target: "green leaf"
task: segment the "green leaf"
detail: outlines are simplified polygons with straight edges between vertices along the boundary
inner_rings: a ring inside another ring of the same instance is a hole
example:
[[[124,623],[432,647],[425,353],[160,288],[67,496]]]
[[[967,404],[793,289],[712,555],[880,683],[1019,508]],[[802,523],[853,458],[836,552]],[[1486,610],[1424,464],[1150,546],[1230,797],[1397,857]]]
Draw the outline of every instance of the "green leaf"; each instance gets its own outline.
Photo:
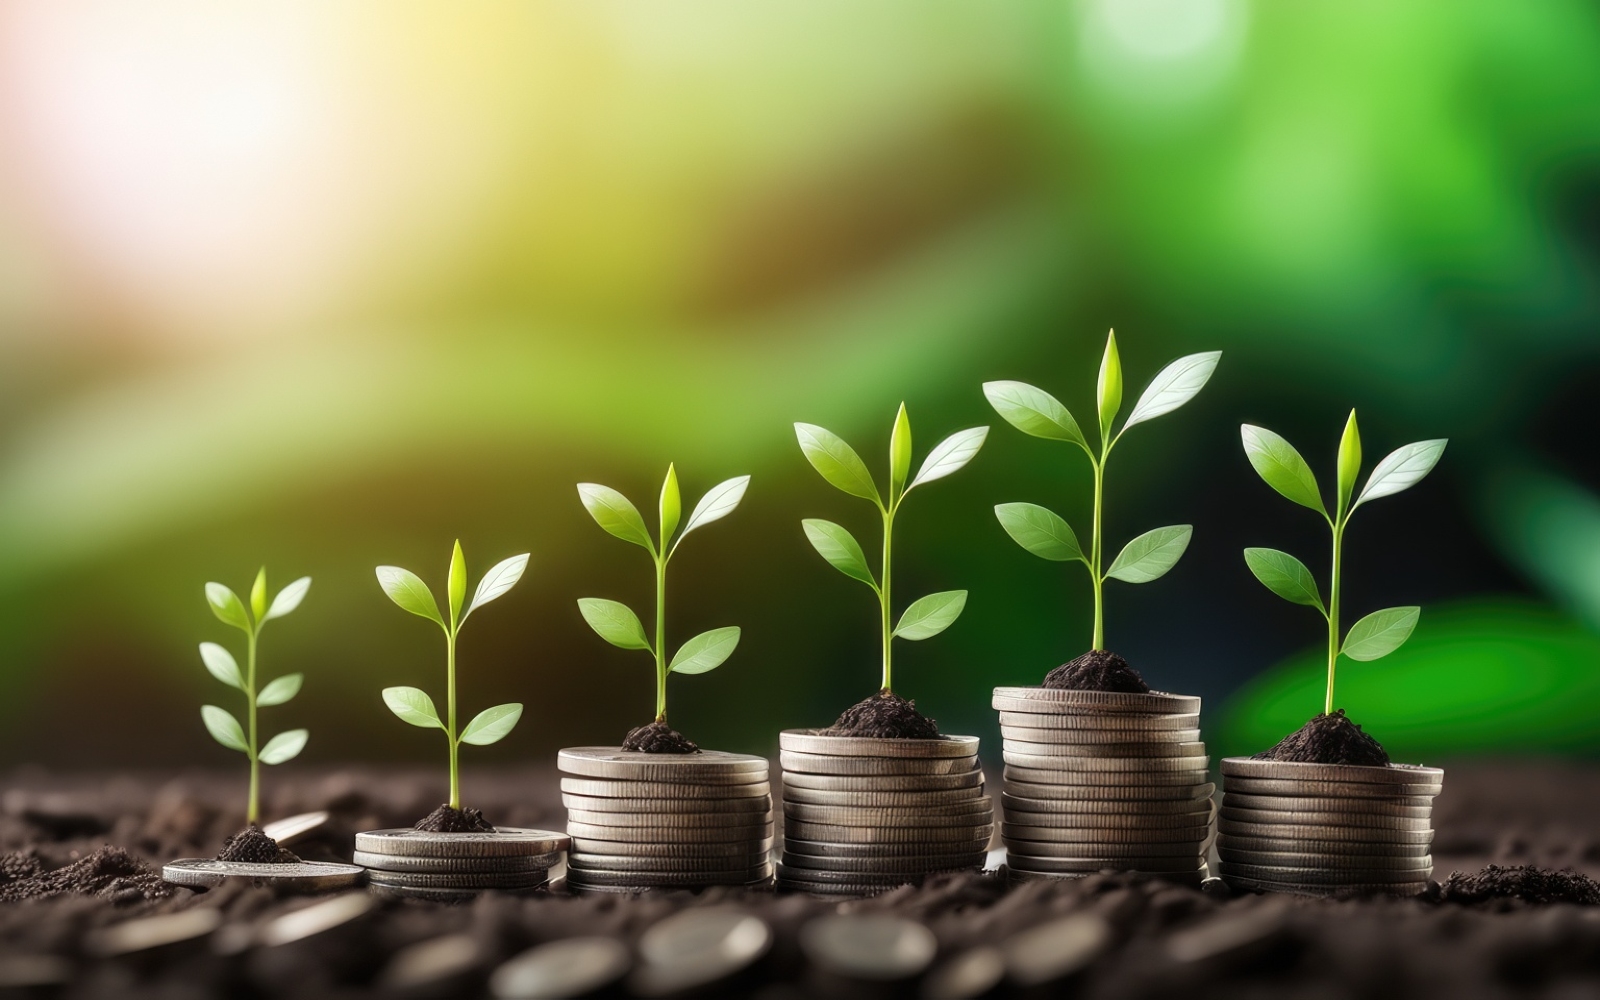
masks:
[[[479,607],[502,596],[515,586],[525,572],[530,556],[527,552],[506,559],[496,564],[483,576],[465,613],[462,617],[462,622]]]
[[[985,442],[989,428],[985,426],[966,429],[952,434],[930,451],[911,485],[913,487],[948,476],[966,466],[977,454]]]
[[[387,707],[400,719],[412,725],[424,728],[445,728],[429,695],[418,688],[407,686],[397,686],[383,689],[382,696]]]
[[[202,718],[206,727],[215,740],[225,747],[249,754],[249,746],[243,729],[237,719],[224,709],[211,705],[204,705],[201,709]]]
[[[1357,621],[1346,634],[1341,652],[1353,660],[1364,661],[1376,660],[1394,651],[1409,638],[1420,617],[1420,607],[1410,606],[1385,609],[1370,614]]]
[[[253,583],[250,595],[250,605],[252,613],[256,621],[262,620],[266,607],[266,571],[264,566],[258,570],[258,574]]]
[[[1198,394],[1212,375],[1223,352],[1213,351],[1185,356],[1167,365],[1147,386],[1123,426],[1123,432],[1135,425],[1169,413],[1181,407]]]
[[[257,706],[268,707],[285,703],[293,699],[300,691],[303,681],[303,673],[294,673],[276,678],[265,687],[257,697]]]
[[[944,631],[957,619],[964,609],[968,591],[960,590],[932,594],[917,599],[904,611],[893,633],[895,637],[916,641],[927,639]]]
[[[307,729],[296,729],[276,734],[262,749],[258,758],[262,764],[274,765],[286,762],[299,755],[307,743],[309,734]]]
[[[434,597],[423,581],[410,571],[394,566],[378,566],[375,572],[381,587],[393,602],[403,609],[415,615],[429,619],[441,625],[445,625]]]
[[[1016,543],[1036,556],[1053,561],[1070,561],[1075,560],[1087,562],[1073,531],[1065,521],[1047,508],[1029,503],[1006,503],[994,507],[998,522]]]
[[[264,616],[259,617],[262,622],[285,616],[298,608],[307,594],[312,581],[308,575],[295,580],[278,592]]]
[[[1447,439],[1432,439],[1406,445],[1389,454],[1373,470],[1355,505],[1403,491],[1413,486],[1431,472],[1441,457],[1447,444]]]
[[[838,436],[820,426],[804,423],[795,423],[795,429],[798,442],[806,458],[825,480],[845,493],[867,499],[882,507],[882,500],[867,468],[855,451]]]
[[[751,477],[744,475],[724,481],[708,491],[695,506],[679,540],[698,528],[725,517],[736,509],[745,494]]]
[[[1089,446],[1076,421],[1067,409],[1052,395],[1028,384],[1016,381],[1003,380],[984,383],[983,388],[986,397],[998,414],[1017,429],[1036,437],[1073,443],[1089,452]]]
[[[659,534],[661,545],[665,548],[675,532],[681,517],[681,495],[674,464],[670,463],[665,477],[658,503],[659,525]]]
[[[656,550],[640,514],[631,502],[618,491],[602,485],[590,483],[580,483],[577,488],[582,502],[597,524],[612,535],[642,547],[654,555]]]
[[[742,630],[738,627],[722,627],[703,632],[684,643],[673,657],[669,666],[669,671],[684,674],[701,674],[719,667],[735,650],[740,640]]]
[[[1362,453],[1360,438],[1356,415],[1356,411],[1352,408],[1340,441],[1337,458],[1337,483],[1338,509],[1342,511],[1348,509],[1360,468]]]
[[[1276,549],[1255,547],[1244,549],[1244,557],[1250,570],[1260,582],[1275,594],[1293,603],[1314,607],[1327,615],[1316,581],[1308,568],[1294,556]]]
[[[865,583],[876,591],[878,586],[861,547],[847,529],[833,522],[822,519],[804,519],[802,523],[807,539],[816,551],[831,565],[847,576]]]
[[[1245,451],[1251,464],[1266,483],[1282,495],[1296,503],[1327,515],[1314,474],[1298,451],[1283,438],[1270,430],[1252,425],[1241,425],[1241,435]]]
[[[583,598],[578,600],[581,614],[594,631],[608,642],[620,648],[650,650],[651,646],[641,623],[636,614],[625,605],[615,601],[595,598]]]
[[[1109,334],[1097,381],[1098,416],[1102,442],[1109,441],[1111,428],[1122,401],[1123,383],[1120,359],[1113,330]]]
[[[230,652],[220,645],[210,642],[203,642],[198,646],[204,665],[214,678],[230,686],[241,690],[245,690],[245,681],[235,659]]]
[[[890,446],[890,496],[892,504],[904,491],[909,471],[912,454],[912,438],[908,415],[904,402],[901,402],[892,432]]]
[[[506,703],[486,709],[476,715],[468,724],[459,738],[459,742],[482,746],[492,744],[502,739],[511,732],[518,722],[523,711],[523,705],[519,703]]]
[[[1136,584],[1156,580],[1170,571],[1183,555],[1190,541],[1193,529],[1191,525],[1176,525],[1154,529],[1138,536],[1129,542],[1117,556],[1106,573],[1106,577]]]
[[[454,544],[447,575],[447,597],[452,624],[460,621],[460,613],[464,603],[467,580],[467,570],[463,552],[458,538]]]
[[[209,605],[215,616],[224,623],[248,633],[252,631],[251,623],[244,606],[237,595],[229,588],[219,583],[209,582],[205,585],[205,594]]]

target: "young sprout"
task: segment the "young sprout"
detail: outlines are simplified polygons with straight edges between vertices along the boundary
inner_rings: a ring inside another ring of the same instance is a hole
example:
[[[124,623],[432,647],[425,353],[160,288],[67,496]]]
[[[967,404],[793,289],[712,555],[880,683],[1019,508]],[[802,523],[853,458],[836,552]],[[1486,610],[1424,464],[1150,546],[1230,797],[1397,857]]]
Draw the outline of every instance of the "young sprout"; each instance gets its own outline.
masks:
[[[846,576],[864,583],[875,592],[879,600],[882,647],[882,692],[892,692],[892,641],[895,637],[916,641],[933,637],[951,626],[965,608],[967,590],[933,593],[913,601],[892,627],[892,542],[895,517],[909,492],[918,486],[950,475],[967,465],[981,449],[989,430],[987,426],[964,429],[949,436],[930,451],[915,477],[908,481],[912,457],[912,437],[907,410],[902,402],[894,423],[889,448],[890,467],[887,501],[881,493],[862,459],[845,441],[820,426],[804,423],[794,424],[799,444],[807,460],[827,482],[846,493],[872,502],[882,520],[882,554],[880,575],[875,578],[858,541],[842,526],[820,518],[801,521],[808,540],[822,558]]]
[[[385,688],[382,693],[385,704],[401,720],[422,728],[440,728],[446,736],[449,750],[450,808],[460,809],[458,754],[460,744],[491,745],[508,735],[519,720],[523,707],[521,703],[500,704],[478,713],[457,736],[456,671],[456,648],[460,629],[473,611],[507,593],[521,578],[527,566],[529,554],[515,555],[496,564],[482,577],[470,602],[465,604],[467,571],[459,539],[454,545],[448,572],[448,620],[442,615],[431,591],[416,574],[396,566],[378,566],[375,571],[381,587],[393,602],[410,613],[433,621],[444,631],[447,648],[447,713],[442,721],[430,696],[419,688],[403,686]]]
[[[223,584],[212,582],[205,584],[206,602],[219,620],[246,633],[246,666],[242,673],[233,655],[221,645],[211,642],[200,643],[199,650],[204,666],[218,680],[245,693],[247,724],[243,726],[230,712],[210,704],[201,707],[202,721],[215,740],[225,747],[244,753],[251,764],[246,816],[247,825],[259,823],[259,764],[280,764],[298,756],[308,741],[308,729],[294,729],[277,734],[258,750],[257,708],[284,704],[294,698],[302,686],[303,674],[293,673],[278,677],[257,691],[257,650],[261,631],[269,621],[291,613],[300,605],[311,584],[310,577],[302,577],[285,586],[268,604],[265,567],[260,569],[251,589],[248,609],[235,592]]]
[[[1373,470],[1360,494],[1352,498],[1362,459],[1356,413],[1352,409],[1341,439],[1337,455],[1335,511],[1329,515],[1313,472],[1297,450],[1276,433],[1247,423],[1241,427],[1243,446],[1252,466],[1264,481],[1283,496],[1322,515],[1333,533],[1329,599],[1325,606],[1310,570],[1296,557],[1272,548],[1245,548],[1244,555],[1249,569],[1265,587],[1290,602],[1314,607],[1325,616],[1328,627],[1326,715],[1334,712],[1334,686],[1337,658],[1341,654],[1358,661],[1376,660],[1395,650],[1409,638],[1420,616],[1419,606],[1386,608],[1359,619],[1340,640],[1342,543],[1351,515],[1365,502],[1401,492],[1425,478],[1441,457],[1448,440],[1436,439],[1407,444],[1386,456]]]
[[[717,668],[734,652],[742,635],[739,626],[721,627],[701,633],[682,644],[668,661],[665,631],[666,575],[670,560],[688,534],[733,512],[747,491],[750,475],[739,476],[715,485],[699,501],[674,541],[681,514],[681,497],[674,465],[669,464],[658,502],[658,541],[652,538],[637,508],[622,493],[600,484],[580,483],[577,488],[583,505],[601,528],[615,536],[639,546],[649,552],[655,570],[655,626],[653,637],[647,636],[638,616],[623,603],[599,598],[582,598],[577,602],[584,619],[601,638],[622,649],[648,651],[654,656],[656,679],[656,722],[665,724],[667,715],[666,684],[668,673],[701,674]]]
[[[1070,412],[1055,397],[1031,385],[1014,381],[994,381],[983,384],[983,391],[996,412],[1016,428],[1032,436],[1071,443],[1084,450],[1093,470],[1093,507],[1090,551],[1086,555],[1066,520],[1045,507],[1027,503],[1005,503],[994,508],[1001,526],[1020,546],[1039,557],[1052,561],[1084,563],[1090,576],[1093,594],[1093,649],[1104,649],[1103,583],[1111,578],[1134,584],[1152,582],[1169,572],[1184,554],[1192,535],[1192,525],[1173,525],[1147,531],[1128,542],[1107,568],[1103,569],[1103,490],[1106,464],[1113,449],[1130,427],[1177,410],[1200,392],[1214,372],[1222,353],[1217,351],[1189,355],[1170,363],[1153,378],[1115,436],[1111,432],[1122,401],[1123,385],[1120,360],[1113,330],[1107,342],[1097,382],[1098,453],[1092,448]]]

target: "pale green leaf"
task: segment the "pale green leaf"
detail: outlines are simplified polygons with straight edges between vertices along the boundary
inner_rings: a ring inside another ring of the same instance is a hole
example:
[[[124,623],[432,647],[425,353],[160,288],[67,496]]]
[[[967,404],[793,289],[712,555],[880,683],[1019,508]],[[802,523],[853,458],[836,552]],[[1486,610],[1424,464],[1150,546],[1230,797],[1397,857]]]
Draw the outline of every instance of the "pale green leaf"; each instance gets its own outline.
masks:
[[[1120,358],[1113,330],[1108,337],[1097,381],[1097,395],[1099,423],[1102,442],[1109,440],[1111,428],[1122,401],[1123,382]]]
[[[1008,503],[995,506],[996,516],[1004,530],[1023,548],[1039,557],[1054,561],[1070,561],[1075,560],[1087,562],[1075,534],[1065,521],[1047,508],[1029,503]]]
[[[252,631],[251,623],[245,608],[238,596],[228,587],[219,583],[209,582],[205,585],[205,593],[208,604],[216,617],[224,623],[248,633]]]
[[[285,703],[293,699],[299,692],[303,683],[303,673],[294,673],[276,678],[265,687],[257,697],[257,706],[268,707]]]
[[[833,522],[822,519],[804,519],[802,523],[807,539],[816,551],[831,565],[847,576],[865,583],[876,591],[877,584],[861,547],[848,530]]]
[[[199,646],[199,651],[205,666],[214,678],[230,686],[243,691],[246,686],[245,681],[233,655],[222,646],[211,642],[202,642]]]
[[[1433,439],[1406,445],[1389,454],[1374,468],[1355,505],[1403,491],[1411,487],[1428,475],[1440,459],[1447,444],[1447,439]]]
[[[1352,625],[1345,637],[1341,652],[1353,660],[1364,661],[1376,660],[1394,651],[1409,638],[1420,617],[1420,607],[1410,606],[1384,609],[1365,616]]]
[[[1138,536],[1129,542],[1117,556],[1106,573],[1106,577],[1136,584],[1150,582],[1161,577],[1173,568],[1185,552],[1192,535],[1192,525],[1176,525],[1154,529]]]
[[[698,528],[727,516],[736,509],[745,494],[751,477],[746,474],[725,481],[708,490],[692,511],[679,540]]]
[[[434,597],[424,582],[412,572],[396,566],[378,566],[375,572],[382,589],[396,605],[411,613],[431,620],[443,626],[445,625]]]
[[[1298,451],[1283,438],[1270,430],[1252,425],[1241,425],[1241,438],[1250,463],[1264,481],[1282,495],[1296,503],[1327,515],[1314,474]]]
[[[275,765],[289,761],[299,755],[308,741],[309,734],[307,729],[296,729],[277,734],[260,750],[259,759],[262,764]]]
[[[1124,432],[1130,427],[1174,411],[1196,396],[1207,383],[1219,362],[1222,352],[1212,351],[1185,356],[1167,365],[1146,387],[1123,426]]]
[[[267,583],[265,566],[259,569],[250,591],[250,607],[255,620],[261,621],[266,609],[266,593]]]
[[[312,581],[310,577],[306,576],[295,580],[278,592],[262,619],[263,622],[284,616],[296,610],[304,600]]]
[[[865,464],[851,447],[835,434],[819,426],[805,423],[795,423],[795,429],[798,442],[806,458],[825,480],[845,493],[873,501],[881,507],[882,501],[875,484]]]
[[[417,688],[408,686],[397,686],[383,689],[382,697],[387,707],[400,719],[412,725],[424,728],[444,728],[431,697],[425,692]]]
[[[459,623],[461,615],[461,610],[464,604],[467,581],[467,569],[460,541],[455,540],[447,574],[447,597],[451,623]]]
[[[225,747],[249,754],[249,746],[243,728],[236,718],[224,709],[211,705],[204,705],[201,709],[202,718],[205,726],[216,741]]]
[[[580,483],[577,488],[582,502],[597,524],[612,535],[642,547],[654,554],[656,550],[640,514],[631,502],[618,491],[602,485],[590,483]]]
[[[1077,444],[1087,452],[1089,447],[1076,421],[1067,409],[1052,395],[1031,385],[1017,381],[1003,380],[984,383],[983,390],[991,405],[1001,417],[1018,429],[1032,436]]]
[[[1244,557],[1250,570],[1259,581],[1275,594],[1293,603],[1314,607],[1326,614],[1317,584],[1309,569],[1297,558],[1285,552],[1269,548],[1252,547],[1244,549]]]
[[[518,722],[523,711],[523,705],[519,703],[507,703],[488,708],[477,714],[468,724],[459,738],[460,742],[481,746],[496,743],[510,733]]]
[[[636,614],[625,605],[615,601],[595,598],[583,598],[578,600],[581,614],[594,631],[608,642],[623,649],[637,649],[650,650],[651,646],[643,627]]]
[[[918,599],[905,609],[893,633],[895,637],[915,641],[927,639],[944,631],[957,619],[964,609],[968,592],[964,590],[934,593]]]
[[[684,643],[673,657],[669,666],[669,671],[684,674],[701,674],[719,667],[735,650],[740,640],[741,632],[740,627],[722,627],[703,632]]]
[[[475,591],[471,601],[462,617],[463,622],[476,609],[502,596],[515,586],[524,574],[530,558],[528,552],[504,559],[492,567],[482,578]]]
[[[1336,484],[1338,509],[1342,510],[1349,509],[1349,505],[1359,473],[1362,456],[1360,437],[1355,410],[1352,409],[1341,437],[1337,457],[1337,477]]]
[[[899,497],[905,490],[912,454],[912,435],[905,403],[901,402],[891,435],[890,450],[890,492],[891,502]]]
[[[665,549],[681,519],[681,494],[674,464],[670,462],[658,501],[659,533],[662,545]]]
[[[985,426],[966,429],[952,434],[930,451],[911,485],[913,487],[948,476],[966,466],[977,454],[985,442],[989,428]]]

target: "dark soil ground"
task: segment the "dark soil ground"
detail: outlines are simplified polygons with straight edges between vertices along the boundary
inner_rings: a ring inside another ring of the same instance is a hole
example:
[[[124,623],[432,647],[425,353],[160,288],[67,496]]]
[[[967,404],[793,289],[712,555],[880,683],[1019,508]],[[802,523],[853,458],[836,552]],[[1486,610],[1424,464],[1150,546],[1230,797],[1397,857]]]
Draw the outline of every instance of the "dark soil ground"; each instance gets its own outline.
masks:
[[[295,944],[228,949],[241,930],[313,901],[238,886],[198,894],[164,887],[140,866],[178,857],[212,857],[241,825],[237,774],[52,774],[30,770],[7,775],[0,798],[0,891],[73,870],[94,873],[94,894],[60,894],[0,904],[0,992],[22,972],[51,974],[64,984],[22,995],[73,997],[255,997],[484,996],[484,979],[500,962],[535,944],[581,934],[615,935],[631,942],[652,923],[684,907],[733,903],[766,919],[777,934],[773,951],[748,979],[721,994],[788,1000],[811,996],[890,996],[893,992],[819,980],[798,949],[799,928],[814,916],[841,911],[888,912],[924,922],[939,940],[939,964],[986,944],[1004,947],[1017,933],[1064,914],[1096,914],[1113,930],[1109,943],[1068,986],[1041,994],[1124,1000],[1139,998],[1537,997],[1572,998],[1600,996],[1600,906],[1528,902],[1594,887],[1515,866],[1600,874],[1600,768],[1524,763],[1448,766],[1444,792],[1436,802],[1435,866],[1447,901],[1377,899],[1336,901],[1283,896],[1215,897],[1190,889],[1111,876],[1009,887],[996,875],[966,875],[852,904],[737,890],[640,897],[486,896],[467,906],[388,900],[356,923]],[[328,808],[332,822],[291,849],[309,860],[348,860],[356,830],[410,825],[442,797],[437,773],[353,769],[321,772],[301,768],[276,771],[264,809],[267,819]],[[542,768],[465,774],[465,797],[499,825],[560,827],[564,822],[555,770]],[[113,960],[88,957],[91,930],[142,916],[192,910],[216,910],[221,927],[205,938]],[[392,984],[407,947],[458,933],[471,940],[473,954],[453,979],[401,991]],[[1448,880],[1453,869],[1478,874],[1491,862],[1508,869],[1473,880]]]
[[[621,743],[621,750],[652,753],[685,754],[699,752],[699,746],[663,722],[652,722],[630,731]]]
[[[301,859],[269,837],[257,826],[252,825],[229,838],[216,856],[216,860],[249,863],[297,863]]]
[[[1148,693],[1151,689],[1141,675],[1121,655],[1105,650],[1091,650],[1051,670],[1040,684],[1047,688],[1132,693]]]
[[[915,702],[888,691],[881,691],[845,710],[832,726],[822,732],[829,736],[883,738],[927,739],[936,738],[940,735],[935,721],[915,709]]]
[[[1392,761],[1380,743],[1347,717],[1341,708],[1330,714],[1319,714],[1267,751],[1254,755],[1254,759],[1384,767]]]

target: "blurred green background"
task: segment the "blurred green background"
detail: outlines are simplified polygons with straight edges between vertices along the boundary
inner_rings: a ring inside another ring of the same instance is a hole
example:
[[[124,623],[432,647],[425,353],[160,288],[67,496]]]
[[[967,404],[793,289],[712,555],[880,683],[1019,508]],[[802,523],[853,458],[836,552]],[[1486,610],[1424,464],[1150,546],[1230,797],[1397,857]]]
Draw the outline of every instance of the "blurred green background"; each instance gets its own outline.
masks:
[[[1238,550],[1280,546],[1325,573],[1324,527],[1257,481],[1237,444],[1241,420],[1268,425],[1296,442],[1326,479],[1345,412],[1359,408],[1369,460],[1417,438],[1450,437],[1443,465],[1417,489],[1363,509],[1347,544],[1347,619],[1393,603],[1425,606],[1417,637],[1389,659],[1342,667],[1340,702],[1403,759],[1524,751],[1587,754],[1600,749],[1600,471],[1593,404],[1600,377],[1600,14],[1591,3],[1136,0],[980,4],[940,2],[124,5],[23,0],[0,7],[0,762],[61,765],[235,764],[202,730],[199,703],[235,704],[200,665],[198,641],[237,642],[204,606],[202,583],[315,577],[304,608],[266,631],[264,673],[306,671],[301,698],[264,714],[267,728],[311,727],[305,762],[442,759],[440,740],[390,717],[377,695],[389,683],[442,689],[442,638],[380,594],[372,567],[397,562],[440,584],[456,536],[476,573],[512,552],[534,553],[525,582],[472,620],[461,648],[464,710],[522,699],[524,722],[502,745],[467,751],[466,766],[543,758],[560,745],[613,743],[652,711],[649,658],[607,647],[579,619],[577,596],[648,602],[648,560],[588,521],[573,484],[609,483],[648,507],[668,461],[677,461],[687,504],[724,477],[754,475],[744,507],[687,544],[674,565],[671,635],[739,623],[744,644],[716,673],[671,681],[671,722],[707,747],[768,752],[780,727],[823,725],[877,684],[873,599],[810,552],[799,518],[829,517],[875,539],[870,508],[827,487],[801,459],[791,422],[819,422],[848,438],[881,470],[896,404],[909,404],[919,452],[960,426],[998,425],[969,469],[918,494],[899,520],[898,603],[933,589],[970,588],[967,613],[946,635],[896,651],[896,686],[950,731],[997,737],[990,688],[1036,680],[1089,643],[1089,591],[1080,571],[1028,557],[995,524],[993,503],[1039,501],[1085,525],[1089,474],[1081,456],[1000,425],[978,390],[986,378],[1030,380],[1086,416],[1105,330],[1117,328],[1131,398],[1173,356],[1222,348],[1219,372],[1195,403],[1129,435],[1108,478],[1110,545],[1162,523],[1196,524],[1191,551],[1170,576],[1142,588],[1109,583],[1107,639],[1161,688],[1204,695],[1213,754],[1259,751],[1319,709],[1318,618],[1256,585]]]

